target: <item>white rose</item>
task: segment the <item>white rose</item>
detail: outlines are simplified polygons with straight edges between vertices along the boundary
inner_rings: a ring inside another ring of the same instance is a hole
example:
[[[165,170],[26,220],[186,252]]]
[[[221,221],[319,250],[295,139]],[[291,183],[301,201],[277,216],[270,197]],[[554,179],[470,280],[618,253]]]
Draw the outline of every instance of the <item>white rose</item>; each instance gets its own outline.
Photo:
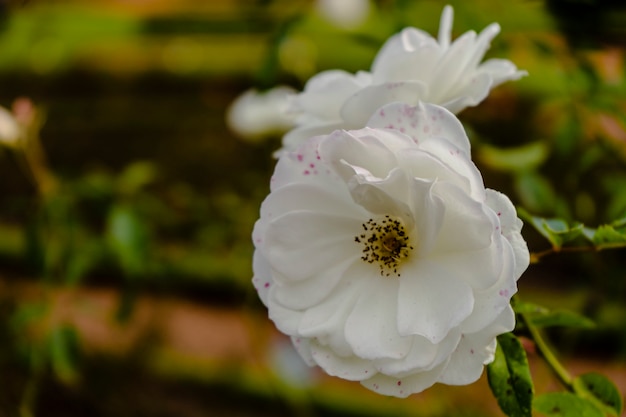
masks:
[[[292,152],[282,154],[271,181],[271,193],[262,204],[261,215],[254,228],[254,284],[278,329],[291,337],[296,349],[308,364],[321,366],[328,374],[359,382],[378,393],[402,397],[421,391],[438,382],[453,385],[468,384],[479,378],[485,364],[493,360],[496,335],[513,330],[514,316],[509,300],[516,291],[516,281],[529,264],[529,252],[520,233],[522,225],[508,197],[484,187],[480,173],[470,159],[470,145],[460,122],[447,110],[437,105],[392,103],[378,110],[363,130],[336,131],[329,135],[310,138]]]
[[[10,147],[13,147],[17,146],[19,139],[21,135],[21,129],[13,114],[8,110],[0,106],[0,143]]]
[[[414,105],[420,101],[442,105],[455,114],[470,106],[475,106],[487,97],[491,89],[506,81],[519,79],[527,73],[518,69],[512,62],[502,59],[490,59],[481,63],[491,41],[501,31],[498,23],[491,24],[478,35],[473,31],[468,31],[451,43],[453,8],[446,5],[442,14],[438,39],[434,39],[427,33],[415,28],[407,28],[387,41],[374,59],[370,72],[363,71],[354,75],[340,70],[325,71],[311,78],[307,83],[304,90],[293,99],[290,111],[298,115],[296,128],[283,137],[283,150],[293,150],[300,143],[313,135],[327,134],[336,129],[356,129],[362,127],[376,109],[387,103],[399,101]]]
[[[295,90],[287,86],[278,86],[262,93],[255,89],[247,90],[235,99],[227,111],[226,120],[230,129],[242,138],[251,141],[260,140],[276,134],[282,134],[294,126],[294,117],[287,112],[289,98],[294,94]]]
[[[346,29],[351,29],[357,27],[365,21],[368,16],[370,9],[370,0],[317,0],[315,4],[317,11],[325,18],[337,26]]]

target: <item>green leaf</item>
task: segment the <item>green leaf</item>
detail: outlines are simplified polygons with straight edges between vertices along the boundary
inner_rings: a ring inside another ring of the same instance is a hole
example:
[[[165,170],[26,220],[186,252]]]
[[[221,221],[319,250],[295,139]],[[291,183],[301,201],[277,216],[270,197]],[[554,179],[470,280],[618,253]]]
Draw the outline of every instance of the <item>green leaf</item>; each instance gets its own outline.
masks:
[[[593,321],[575,312],[567,310],[550,310],[544,307],[539,306],[532,303],[522,302],[517,301],[514,307],[516,313],[521,314],[526,314],[535,326],[540,327],[553,327],[557,326],[583,328],[594,328],[595,324]]]
[[[593,402],[607,413],[614,416],[621,415],[623,408],[623,402],[621,394],[614,384],[607,378],[600,374],[592,372],[578,376],[573,382],[575,391],[580,397],[588,399]]]
[[[543,163],[547,158],[549,154],[549,149],[546,141],[540,141],[513,148],[498,148],[487,145],[482,146],[478,149],[477,158],[486,165],[493,169],[506,172],[527,171],[534,169]]]
[[[626,226],[626,215],[612,222],[611,225],[612,226],[616,228],[625,228]],[[623,230],[620,232],[624,232]]]
[[[592,320],[574,312],[566,310],[558,310],[554,311],[551,311],[545,314],[538,315],[534,317],[530,316],[534,325],[538,327],[553,327],[558,326],[565,327],[586,328],[584,329],[594,328],[595,324]]]
[[[130,276],[135,276],[140,275],[145,272],[148,260],[149,246],[149,231],[147,225],[139,215],[134,211],[132,207],[124,204],[113,206],[108,216],[107,233],[107,240],[112,251],[116,256],[121,267]]]
[[[521,218],[531,225],[552,244],[553,247],[557,248],[561,248],[563,244],[571,241],[584,234],[585,230],[584,225],[579,222],[575,222],[570,225],[565,220],[557,218],[551,218],[551,219],[534,216],[522,209],[518,209],[518,213]]]
[[[538,396],[534,399],[533,406],[534,410],[548,417],[604,417],[602,411],[590,401],[579,397],[572,393],[566,392],[556,392],[554,393],[549,393]]]
[[[545,213],[552,213],[557,203],[557,196],[550,182],[544,177],[535,172],[522,172],[514,177],[514,187],[521,200],[523,206],[534,212]]]
[[[75,285],[93,269],[104,256],[104,245],[98,240],[94,238],[86,238],[72,245],[66,264],[65,278],[68,285]]]
[[[128,195],[132,195],[141,190],[141,189],[155,180],[157,176],[157,170],[153,163],[142,161],[131,163],[118,177],[118,187],[121,192]]]
[[[596,229],[588,227],[583,227],[583,236],[588,240],[593,243],[593,237],[595,234],[596,233]]]
[[[609,248],[626,247],[626,232],[617,229],[611,225],[600,225],[595,231],[591,237],[592,243],[599,249]]]
[[[502,411],[510,417],[530,417],[533,394],[533,386],[526,354],[519,340],[511,333],[499,335],[494,361],[487,366],[487,374],[490,387]]]
[[[79,377],[78,367],[77,363],[78,361],[79,343],[77,334],[75,330],[67,325],[53,330],[49,337],[50,358],[52,367],[57,377],[62,381],[69,383],[75,382]]]

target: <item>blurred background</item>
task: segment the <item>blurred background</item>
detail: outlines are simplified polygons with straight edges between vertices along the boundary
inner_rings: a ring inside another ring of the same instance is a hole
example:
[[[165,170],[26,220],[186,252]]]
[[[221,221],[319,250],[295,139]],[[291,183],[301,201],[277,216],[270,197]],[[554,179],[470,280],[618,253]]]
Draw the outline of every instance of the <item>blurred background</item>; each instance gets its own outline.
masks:
[[[271,155],[280,145],[280,134],[237,134],[225,123],[228,106],[251,86],[261,91],[282,83],[300,90],[308,78],[324,69],[366,70],[385,39],[405,26],[416,26],[436,36],[443,2],[431,0],[232,0],[199,2],[191,0],[1,0],[0,5],[0,107],[0,175],[0,415],[5,416],[475,416],[501,415],[484,379],[468,387],[436,387],[406,400],[379,397],[356,384],[330,378],[302,364],[287,340],[276,332],[251,285],[251,232],[275,162]],[[592,227],[626,218],[626,9],[619,0],[447,1],[455,7],[454,37],[497,21],[503,29],[486,56],[508,58],[531,75],[499,87],[481,105],[461,113],[487,186],[507,193],[515,203],[535,215],[581,221]],[[626,251],[551,255],[532,265],[519,282],[521,298],[554,308],[569,308],[595,320],[595,329],[549,330],[550,338],[573,374],[592,371],[606,372],[626,393]],[[528,344],[537,392],[555,390],[559,387]],[[551,246],[528,226],[523,230],[533,253]]]

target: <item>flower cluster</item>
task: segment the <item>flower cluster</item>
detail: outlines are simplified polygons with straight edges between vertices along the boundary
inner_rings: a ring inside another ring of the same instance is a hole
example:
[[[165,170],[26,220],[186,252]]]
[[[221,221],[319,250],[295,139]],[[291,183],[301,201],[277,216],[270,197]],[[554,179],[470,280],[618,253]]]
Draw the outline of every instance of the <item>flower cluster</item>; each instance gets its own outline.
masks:
[[[368,388],[382,394],[404,397],[423,390],[438,382],[453,385],[468,384],[480,378],[485,363],[493,361],[497,335],[513,330],[515,322],[509,298],[517,291],[516,282],[529,264],[529,252],[520,232],[522,225],[509,198],[499,192],[485,188],[481,174],[472,161],[468,136],[453,112],[480,102],[494,85],[521,75],[509,61],[493,61],[477,66],[490,40],[497,32],[497,26],[490,26],[480,35],[466,34],[450,45],[451,8],[445,8],[438,43],[417,29],[408,29],[388,41],[375,60],[372,71],[352,76],[339,71],[323,73],[312,79],[295,103],[303,110],[298,127],[287,134],[286,149],[281,152],[271,183],[271,192],[262,205],[254,230],[253,284],[279,330],[290,336],[298,352],[308,364],[318,366],[331,375],[360,382]]]

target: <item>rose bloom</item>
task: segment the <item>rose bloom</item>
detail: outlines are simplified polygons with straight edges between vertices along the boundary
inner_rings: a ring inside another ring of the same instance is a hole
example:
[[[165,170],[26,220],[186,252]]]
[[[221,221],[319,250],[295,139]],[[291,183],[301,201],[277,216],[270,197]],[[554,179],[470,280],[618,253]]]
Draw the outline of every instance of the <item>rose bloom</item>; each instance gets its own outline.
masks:
[[[438,382],[453,385],[469,384],[480,377],[483,366],[493,360],[497,335],[514,329],[514,316],[509,299],[517,291],[516,281],[529,264],[529,252],[520,233],[522,225],[510,200],[500,193],[484,187],[480,173],[470,159],[470,143],[459,120],[443,107],[422,103],[416,107],[394,102],[378,110],[363,129],[350,131],[338,130],[328,135],[313,137],[279,159],[271,183],[271,192],[264,202],[253,232],[255,249],[253,283],[277,328],[290,337],[298,352],[309,365],[318,365],[330,375],[361,382],[365,387],[383,394],[404,397],[421,391]]]
[[[3,107],[0,106],[0,145],[4,145],[9,147],[13,147],[17,146],[21,133],[21,129],[13,113]]]
[[[487,97],[491,89],[507,81],[520,79],[527,72],[518,70],[512,62],[502,59],[490,59],[481,63],[491,41],[501,31],[498,23],[491,24],[478,35],[473,31],[468,31],[451,43],[453,8],[446,5],[442,14],[438,39],[434,39],[427,33],[415,28],[407,28],[390,38],[383,46],[375,58],[370,72],[363,71],[353,74],[340,70],[330,70],[319,73],[308,81],[303,92],[293,97],[289,111],[295,115],[297,127],[283,136],[283,150],[293,150],[304,140],[314,135],[327,134],[336,129],[356,129],[362,127],[376,109],[387,103],[400,101],[415,105],[419,101],[442,105],[452,112],[457,113],[469,106],[475,106]]]
[[[294,116],[287,112],[288,102],[288,97],[294,94],[295,90],[287,86],[278,86],[260,93],[257,89],[248,89],[235,99],[226,112],[226,120],[230,129],[241,138],[252,142],[261,140],[278,134],[281,135],[294,126]]]
[[[317,0],[315,4],[317,11],[327,20],[337,26],[348,30],[357,27],[366,20],[370,11],[370,0]]]

